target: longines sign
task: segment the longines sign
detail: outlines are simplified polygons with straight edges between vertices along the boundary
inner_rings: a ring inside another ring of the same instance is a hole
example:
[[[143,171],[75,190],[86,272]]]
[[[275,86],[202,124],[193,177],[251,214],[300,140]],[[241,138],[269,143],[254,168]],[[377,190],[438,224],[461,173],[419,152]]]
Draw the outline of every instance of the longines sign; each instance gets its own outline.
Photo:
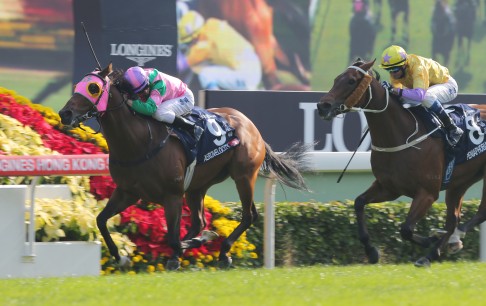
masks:
[[[146,44],[133,44],[119,43],[121,44],[112,43],[110,46],[110,56],[121,56],[126,58],[135,62],[137,66],[145,66],[146,63],[151,61],[159,57],[171,57],[173,53],[174,45],[166,45],[156,44],[152,45]]]
[[[324,94],[324,92],[293,92],[271,91],[201,91],[198,99],[201,106],[208,108],[215,107],[230,107],[238,109],[250,118],[256,125],[266,142],[270,144],[275,151],[283,151],[296,142],[303,142],[313,146],[314,151],[336,152],[359,151],[366,151],[370,149],[371,141],[368,135],[358,148],[359,141],[367,125],[365,116],[361,113],[349,113],[341,118],[336,118],[331,121],[324,121],[318,116],[316,104]],[[455,103],[481,104],[486,100],[486,95],[463,95],[456,98]]]
[[[177,37],[176,0],[140,0],[136,1],[130,0],[73,0],[74,26],[75,31],[74,46],[74,60],[73,83],[77,82],[87,73],[97,66],[92,53],[90,43],[101,65],[102,69],[111,62],[115,69],[125,69],[131,66],[143,66],[156,67],[160,70],[172,75],[177,75],[176,61]],[[82,21],[85,26],[90,39],[88,43],[84,30],[80,25]],[[143,11],[143,19],[138,13]]]

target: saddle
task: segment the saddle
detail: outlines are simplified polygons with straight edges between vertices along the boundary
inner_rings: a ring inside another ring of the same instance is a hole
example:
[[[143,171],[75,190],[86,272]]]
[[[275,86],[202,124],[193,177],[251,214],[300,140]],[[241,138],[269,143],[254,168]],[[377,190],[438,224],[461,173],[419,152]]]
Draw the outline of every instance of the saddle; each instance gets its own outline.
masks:
[[[194,107],[190,114],[184,115],[184,118],[193,122],[204,130],[204,131],[198,143],[184,131],[178,128],[171,127],[171,133],[177,136],[183,145],[186,157],[189,165],[196,161],[196,164],[202,164],[237,146],[240,142],[235,133],[235,129],[222,117],[217,114],[208,111],[199,107]]]

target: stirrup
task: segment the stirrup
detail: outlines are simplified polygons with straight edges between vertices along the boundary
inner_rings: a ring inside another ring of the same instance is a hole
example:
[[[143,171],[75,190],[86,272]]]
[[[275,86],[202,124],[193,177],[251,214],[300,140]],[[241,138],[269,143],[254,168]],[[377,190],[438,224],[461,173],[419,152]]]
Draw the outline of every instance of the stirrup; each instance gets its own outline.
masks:
[[[194,137],[196,141],[200,141],[199,140],[201,137],[204,131],[200,126],[195,125],[194,128]]]
[[[452,147],[456,146],[460,140],[463,134],[464,133],[462,129],[456,126],[455,128],[448,131],[447,135],[447,139],[449,143]]]

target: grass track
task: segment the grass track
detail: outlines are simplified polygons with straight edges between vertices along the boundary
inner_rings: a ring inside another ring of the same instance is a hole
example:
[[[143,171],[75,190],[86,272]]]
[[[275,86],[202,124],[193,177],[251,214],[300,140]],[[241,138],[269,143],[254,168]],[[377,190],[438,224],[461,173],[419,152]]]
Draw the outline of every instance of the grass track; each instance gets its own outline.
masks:
[[[362,306],[371,305],[484,305],[484,297],[482,289],[486,288],[486,263],[472,263],[459,262],[453,263],[434,264],[431,269],[417,269],[413,265],[319,266],[300,268],[286,268],[246,270],[240,269],[213,272],[203,271],[131,275],[120,275],[93,277],[18,279],[8,279],[0,280],[0,305],[81,305],[85,306],[96,305],[213,305],[358,305]]]

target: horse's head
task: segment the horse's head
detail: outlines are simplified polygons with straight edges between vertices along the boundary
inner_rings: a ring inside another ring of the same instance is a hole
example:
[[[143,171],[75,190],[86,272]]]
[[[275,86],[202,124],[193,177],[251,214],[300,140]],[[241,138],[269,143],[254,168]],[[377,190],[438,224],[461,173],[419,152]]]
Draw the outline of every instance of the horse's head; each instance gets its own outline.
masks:
[[[368,72],[374,64],[375,60],[368,62],[359,61],[350,66],[341,74],[335,78],[333,86],[329,92],[324,96],[321,99],[317,106],[320,117],[326,120],[330,120],[339,115],[351,111],[355,106],[360,105],[364,102],[365,93],[367,89],[371,92],[370,85],[373,78]]]
[[[90,118],[98,116],[107,110],[108,102],[110,95],[110,80],[108,76],[112,71],[112,64],[110,63],[103,71],[96,70],[86,75],[80,82],[76,84],[73,95],[59,112],[62,124],[78,127],[80,123]]]

